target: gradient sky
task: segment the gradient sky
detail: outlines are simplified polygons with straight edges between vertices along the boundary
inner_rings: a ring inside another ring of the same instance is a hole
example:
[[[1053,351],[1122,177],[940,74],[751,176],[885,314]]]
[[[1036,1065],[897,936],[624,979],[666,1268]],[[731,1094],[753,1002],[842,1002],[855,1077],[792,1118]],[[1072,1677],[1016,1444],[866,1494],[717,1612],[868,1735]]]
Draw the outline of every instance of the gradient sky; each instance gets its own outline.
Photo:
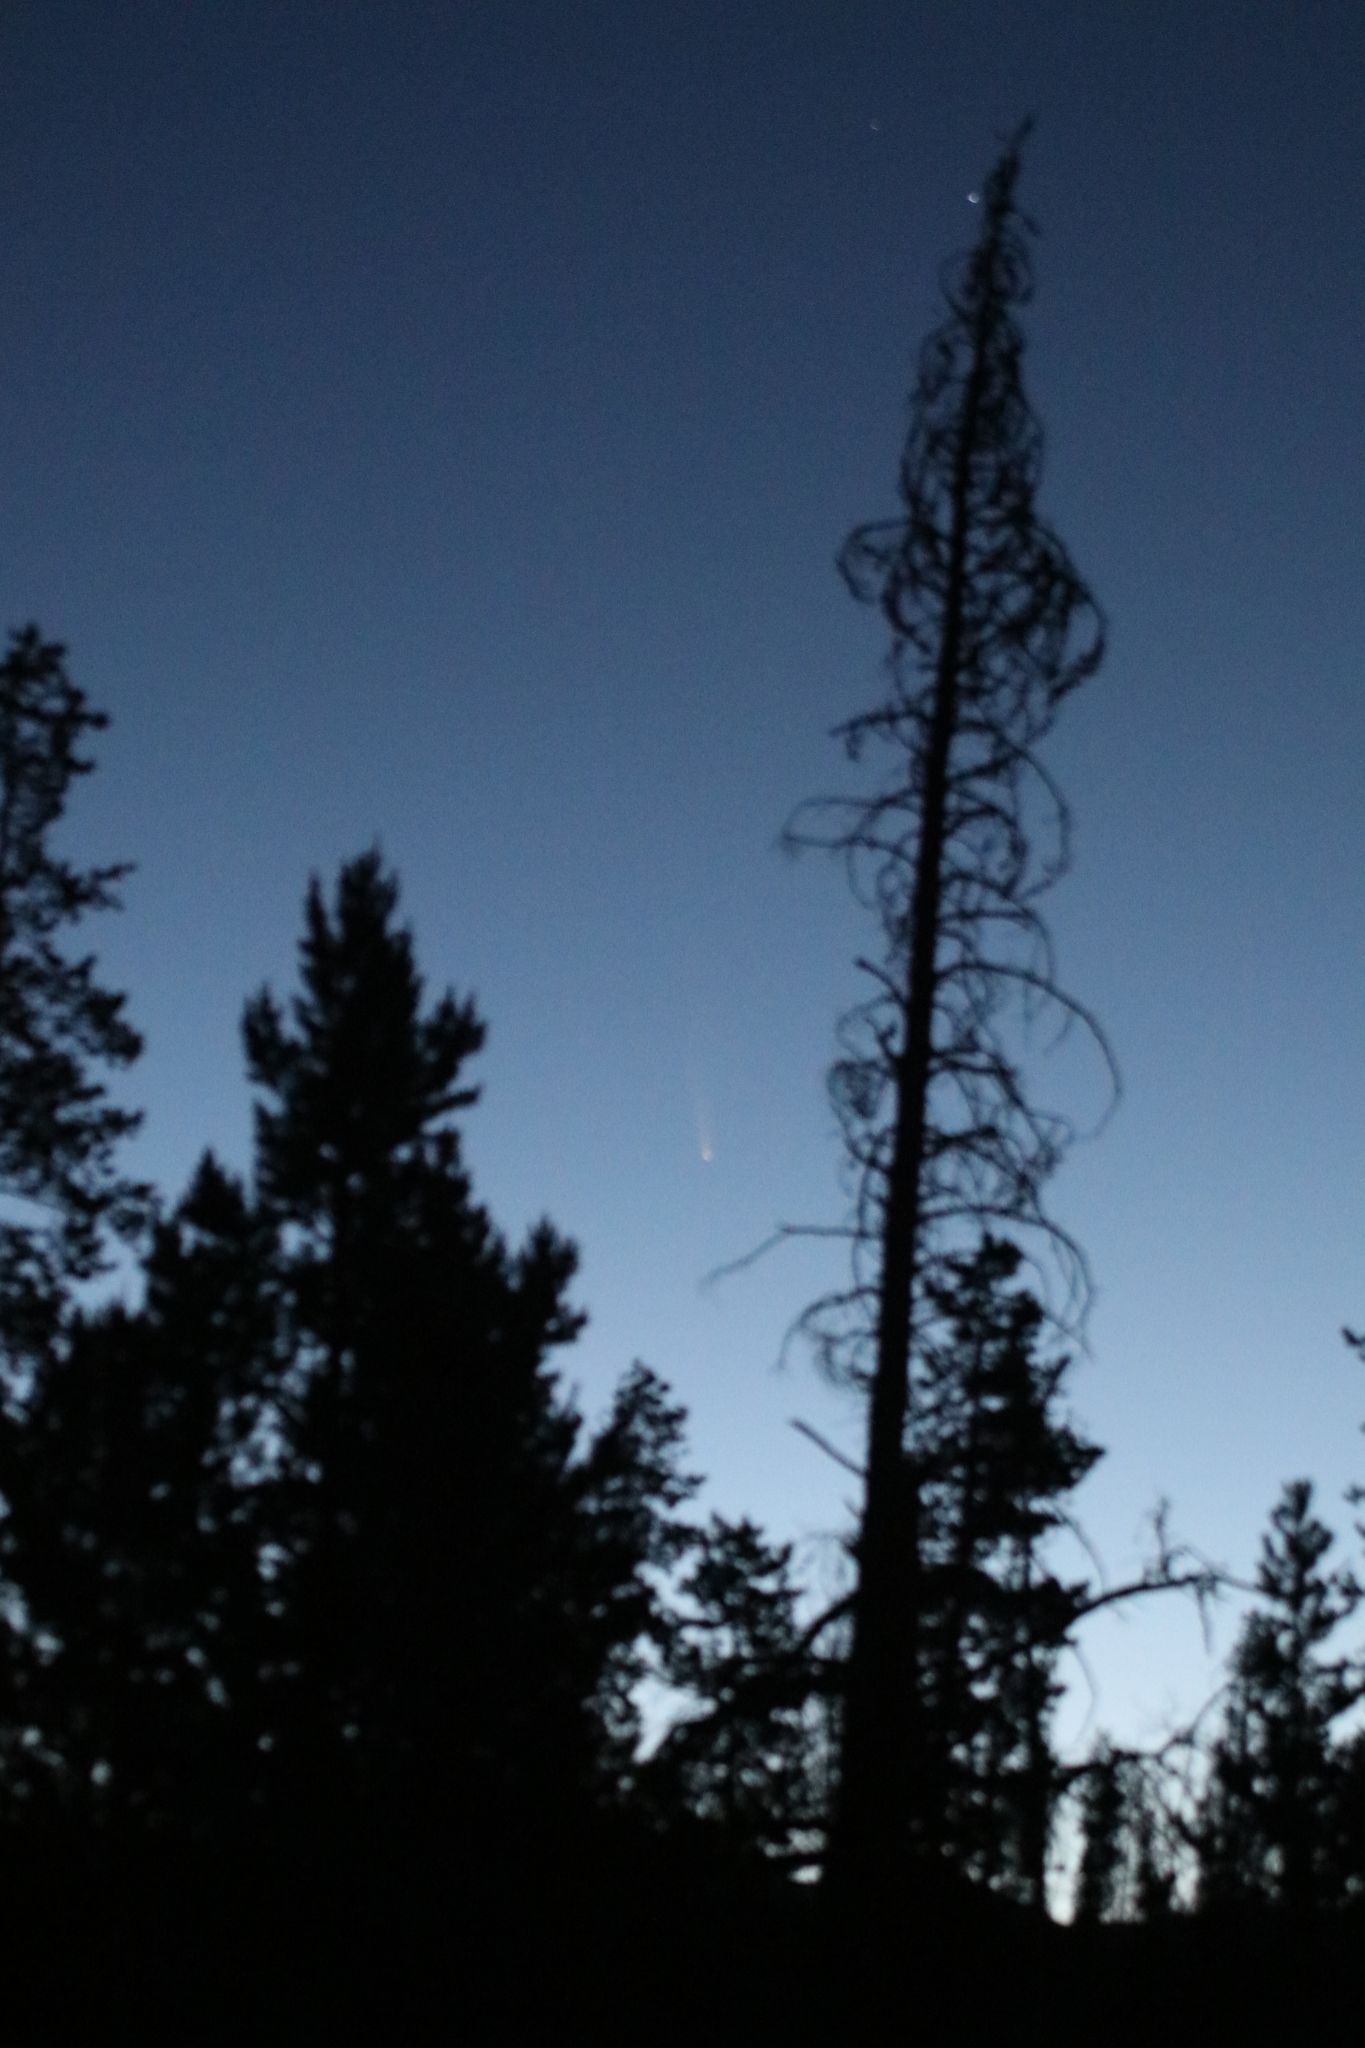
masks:
[[[250,1117],[237,1032],[242,999],[264,980],[291,987],[304,884],[377,838],[399,871],[428,981],[475,993],[491,1030],[466,1142],[479,1193],[513,1235],[543,1211],[579,1243],[590,1328],[565,1367],[592,1412],[637,1355],[685,1400],[710,1502],[794,1539],[818,1582],[852,1483],[787,1424],[802,1414],[856,1453],[862,1424],[799,1356],[773,1371],[785,1325],[841,1268],[823,1249],[793,1247],[703,1293],[700,1279],[786,1221],[840,1221],[839,1155],[821,1078],[870,933],[834,866],[774,851],[792,806],[847,779],[828,728],[878,696],[881,631],[843,592],[832,557],[850,525],[889,510],[914,351],[938,312],[937,267],[976,227],[966,198],[1021,115],[1036,114],[1020,196],[1042,227],[1026,375],[1049,440],[1043,504],[1112,622],[1111,658],[1065,713],[1048,758],[1077,810],[1076,871],[1051,901],[1064,983],[1106,1023],[1126,1080],[1118,1118],[1057,1177],[1052,1202],[1089,1252],[1099,1291],[1073,1402],[1108,1456],[1078,1502],[1114,1579],[1139,1564],[1144,1514],[1167,1492],[1181,1535],[1244,1571],[1283,1479],[1309,1473],[1339,1528],[1341,1488],[1365,1477],[1365,1376],[1337,1332],[1365,1314],[1365,734],[1361,668],[1365,543],[1365,16],[1356,0],[841,0],[394,0],[8,1],[0,25],[4,297],[2,622],[40,621],[113,724],[69,822],[73,850],[138,862],[123,912],[89,932],[149,1043],[128,1092],[148,1113],[131,1162],[175,1194],[206,1141],[245,1167]],[[1102,1724],[1139,1737],[1200,1702],[1210,1677],[1192,1612],[1156,1606],[1088,1632]],[[1056,1080],[1081,1112],[1095,1092],[1066,1066]],[[1079,1740],[1089,1702],[1080,1686],[1061,1726]]]

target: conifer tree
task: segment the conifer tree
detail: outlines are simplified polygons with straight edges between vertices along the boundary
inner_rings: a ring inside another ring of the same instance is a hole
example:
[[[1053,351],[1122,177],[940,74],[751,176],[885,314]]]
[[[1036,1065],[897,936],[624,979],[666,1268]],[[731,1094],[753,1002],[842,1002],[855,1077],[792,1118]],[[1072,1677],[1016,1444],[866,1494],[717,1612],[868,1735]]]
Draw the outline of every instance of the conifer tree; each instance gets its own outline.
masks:
[[[1067,865],[1066,807],[1036,752],[1065,698],[1097,668],[1103,630],[1087,590],[1036,506],[1042,437],[1021,384],[1023,342],[1016,311],[1031,294],[1026,222],[1014,201],[1022,137],[1015,138],[986,182],[978,244],[945,278],[948,315],[923,348],[900,470],[900,516],[856,530],[840,561],[854,595],[879,607],[891,636],[887,698],[839,729],[852,756],[886,750],[888,776],[871,797],[823,800],[796,813],[788,843],[837,848],[881,929],[880,954],[864,962],[874,993],[845,1020],[831,1086],[856,1181],[853,1283],[808,1313],[826,1361],[867,1391],[868,1441],[831,1878],[864,1902],[891,1896],[932,1790],[916,1684],[923,1538],[918,1474],[904,1453],[914,1431],[912,1359],[924,1339],[929,1284],[961,1218],[1041,1229],[1078,1265],[1076,1249],[1048,1218],[1041,1193],[1070,1133],[1068,1121],[1041,1108],[1025,1087],[1016,1024],[1022,1012],[1050,1008],[1091,1027],[1087,1012],[1059,991],[1037,898]]]
[[[8,1435],[7,1515],[0,1527],[0,1554],[25,1616],[9,1638],[13,1723],[29,1732],[12,1763],[11,1783],[30,1797],[55,1794],[82,1817],[194,1832],[218,1829],[256,1792],[254,1743],[265,1725],[255,1704],[264,1616],[255,1495],[261,1388],[270,1378],[270,1254],[240,1186],[206,1155],[182,1203],[156,1226],[145,1269],[145,1302],[136,1313],[117,1305],[72,1319],[63,1344],[46,1358]]]
[[[1139,1924],[1150,1925],[1169,1919],[1177,1910],[1177,1859],[1171,1849],[1162,1805],[1149,1772],[1139,1769],[1131,1774],[1127,1787],[1127,1823],[1133,1850],[1132,1916]]]
[[[1329,1640],[1360,1603],[1361,1590],[1348,1570],[1326,1566],[1334,1535],[1313,1513],[1310,1481],[1287,1483],[1263,1541],[1257,1576],[1259,1601],[1244,1623],[1232,1658],[1232,1678],[1222,1728],[1214,1745],[1207,1789],[1200,1818],[1199,1902],[1204,1906],[1248,1898],[1300,1913],[1334,1902],[1342,1893],[1334,1846],[1338,1842],[1343,1764],[1334,1742],[1334,1725],[1365,1693],[1365,1675],[1348,1657],[1326,1655]]]
[[[811,1772],[811,1735],[807,1712],[815,1682],[812,1667],[803,1647],[789,1544],[771,1545],[752,1521],[713,1516],[703,1533],[680,1589],[680,1609],[662,1660],[664,1677],[689,1699],[689,1709],[671,1728],[651,1760],[648,1775],[654,1795],[713,1824],[731,1848],[800,1857],[800,1840],[821,1824]]]
[[[638,1688],[666,1662],[678,1628],[668,1590],[679,1564],[697,1545],[698,1531],[682,1512],[700,1487],[700,1476],[684,1470],[686,1416],[657,1375],[637,1361],[615,1389],[609,1412],[577,1456],[569,1478],[576,1516],[575,1549],[564,1557],[557,1598],[571,1622],[566,1634],[575,1654],[563,1664],[569,1713],[588,1702],[604,1791],[613,1796],[635,1789],[642,1725]]]
[[[1096,1746],[1083,1781],[1080,1806],[1081,1853],[1075,1895],[1075,1919],[1083,1923],[1097,1923],[1117,1916],[1123,1872],[1124,1854],[1125,1789],[1121,1765],[1107,1742]]]
[[[570,1748],[585,1708],[571,1706],[558,1725],[543,1711],[555,1666],[548,1635],[558,1618],[537,1595],[542,1557],[569,1542],[566,1478],[578,1420],[555,1392],[546,1357],[576,1335],[584,1319],[565,1302],[576,1254],[544,1223],[512,1254],[472,1195],[453,1118],[477,1099],[462,1074],[485,1034],[471,1004],[447,994],[427,1008],[409,933],[394,923],[398,886],[373,852],[343,867],[331,906],[315,879],[307,895],[298,993],[287,1016],[267,991],[247,1005],[243,1030],[256,1107],[256,1196],[280,1244],[285,1311],[295,1334],[296,1356],[271,1396],[281,1422],[284,1468],[274,1492],[272,1552],[299,1673],[293,1710],[276,1733],[282,1772],[382,1779],[434,1793],[476,1773],[489,1793],[519,1752],[528,1771],[552,1734]]]
[[[100,985],[93,956],[73,950],[69,936],[89,912],[116,907],[127,864],[79,867],[53,844],[76,782],[94,769],[82,743],[108,724],[67,672],[65,649],[30,626],[14,633],[0,665],[0,1501],[0,1574],[3,1578],[8,1770],[11,1788],[51,1782],[53,1717],[44,1705],[56,1643],[16,1583],[17,1564],[29,1541],[43,1542],[27,1507],[43,1499],[60,1515],[59,1430],[30,1423],[35,1410],[69,1406],[68,1365],[73,1345],[98,1343],[76,1310],[75,1289],[104,1271],[110,1239],[133,1239],[151,1216],[151,1191],[121,1172],[117,1151],[141,1118],[109,1100],[108,1078],[137,1059],[142,1041],[123,1014],[124,998]],[[81,1583],[88,1610],[100,1591],[96,1560],[61,1559],[51,1542],[43,1566],[56,1585]],[[75,1457],[89,1469],[89,1452],[68,1440]]]
[[[922,1533],[919,1695],[924,1721],[922,1821],[928,1849],[949,1855],[965,1872],[1040,1906],[1058,1779],[1048,1726],[1057,1694],[1056,1665],[1090,1589],[1058,1578],[1046,1552],[1067,1521],[1067,1499],[1101,1455],[1068,1423],[1059,1402],[1070,1359],[1042,1353],[1043,1308],[1033,1293],[1015,1285],[1022,1260],[1016,1247],[988,1234],[974,1253],[947,1260],[944,1277],[928,1290],[937,1328],[916,1363],[913,1384],[916,1421],[908,1456],[918,1481]]]
[[[21,1381],[53,1340],[70,1300],[70,1288],[100,1272],[105,1232],[133,1234],[147,1218],[149,1191],[119,1171],[116,1151],[141,1118],[109,1101],[105,1076],[137,1059],[142,1040],[123,1015],[124,998],[100,986],[92,955],[73,956],[64,944],[65,933],[91,912],[118,906],[117,884],[131,871],[126,864],[81,868],[59,854],[51,842],[76,780],[94,768],[81,743],[108,724],[68,674],[64,648],[30,626],[14,633],[0,667],[0,1360],[11,1382]]]
[[[528,1821],[612,1796],[627,1777],[639,1727],[633,1689],[664,1626],[658,1587],[691,1536],[679,1512],[699,1483],[682,1468],[684,1417],[656,1376],[638,1364],[620,1384],[605,1422],[592,1433],[557,1385],[550,1358],[577,1336],[585,1317],[567,1302],[577,1253],[544,1221],[511,1251],[473,1195],[456,1118],[477,1100],[464,1071],[485,1036],[472,1004],[448,995],[427,1004],[410,933],[396,923],[398,885],[373,852],[342,867],[332,904],[309,886],[297,994],[288,1013],[266,992],[247,1005],[243,1032],[256,1101],[256,1199],[274,1235],[282,1320],[293,1336],[290,1364],[268,1395],[279,1452],[265,1507],[279,1638],[292,1646],[283,1676],[277,1655],[272,1755],[281,1781],[353,1782],[387,1812],[481,1810],[494,1826],[511,1805]]]
[[[73,1318],[10,1427],[10,1479],[0,1544],[11,1599],[11,1788],[56,1792],[86,1818],[226,1842],[240,1821],[289,1832],[316,1856],[336,1829],[424,1827],[426,1841],[492,1843],[569,1827],[627,1789],[640,1733],[635,1687],[669,1628],[662,1587],[694,1536],[680,1512],[698,1482],[683,1469],[684,1413],[643,1365],[626,1375],[601,1426],[588,1433],[548,1364],[583,1322],[567,1300],[574,1250],[544,1222],[513,1252],[474,1198],[454,1117],[474,1102],[463,1071],[484,1033],[470,1003],[426,1002],[409,934],[396,923],[397,885],[373,853],[343,867],[331,902],[314,882],[307,900],[300,992],[287,1012],[266,993],[247,1005],[245,1039],[257,1099],[255,1183],[249,1189],[205,1154],[183,1199],[153,1231],[142,1307]]]
[[[1181,1831],[1162,1800],[1153,1758],[1116,1752],[1108,1741],[1101,1740],[1081,1774],[1079,1817],[1081,1849],[1074,1894],[1074,1915],[1077,1922],[1120,1921],[1145,1925],[1168,1917],[1176,1907],[1176,1868],[1168,1837]]]

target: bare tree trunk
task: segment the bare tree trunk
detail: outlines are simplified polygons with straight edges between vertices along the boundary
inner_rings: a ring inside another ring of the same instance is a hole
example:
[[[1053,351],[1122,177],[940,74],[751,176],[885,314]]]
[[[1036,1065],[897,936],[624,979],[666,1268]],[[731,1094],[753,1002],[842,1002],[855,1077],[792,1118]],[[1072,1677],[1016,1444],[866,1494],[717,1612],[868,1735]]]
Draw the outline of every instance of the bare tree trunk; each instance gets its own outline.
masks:
[[[882,1214],[874,1373],[870,1395],[865,1489],[843,1730],[839,1795],[831,1841],[830,1881],[862,1898],[903,1876],[926,1802],[919,1690],[920,1499],[917,1471],[904,1452],[910,1410],[910,1365],[932,1054],[949,763],[958,714],[960,650],[970,509],[969,483],[987,344],[996,309],[987,298],[978,313],[974,364],[963,393],[954,481],[950,567],[924,777],[903,1014],[903,1041],[895,1073],[894,1143]]]

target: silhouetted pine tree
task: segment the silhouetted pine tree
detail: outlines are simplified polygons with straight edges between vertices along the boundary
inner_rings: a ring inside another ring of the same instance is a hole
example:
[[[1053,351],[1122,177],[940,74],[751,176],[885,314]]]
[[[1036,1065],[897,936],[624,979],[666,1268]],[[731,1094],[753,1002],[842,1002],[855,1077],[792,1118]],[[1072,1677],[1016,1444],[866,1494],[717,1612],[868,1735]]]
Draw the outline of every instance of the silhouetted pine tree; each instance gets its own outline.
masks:
[[[1036,753],[1065,697],[1097,668],[1102,625],[1086,588],[1036,508],[1042,437],[1023,390],[1018,309],[1031,295],[1027,222],[1015,204],[1020,138],[999,160],[982,194],[979,242],[945,279],[948,315],[923,348],[900,473],[901,516],[856,530],[840,560],[854,594],[880,608],[892,638],[886,700],[840,728],[852,756],[887,746],[893,764],[878,794],[802,807],[787,840],[838,849],[881,927],[880,957],[865,963],[875,991],[845,1022],[831,1086],[857,1182],[854,1283],[808,1313],[827,1361],[868,1391],[868,1447],[831,1876],[865,1903],[887,1898],[934,1796],[917,1693],[923,1532],[917,1468],[903,1456],[915,1428],[912,1361],[925,1335],[927,1294],[958,1218],[1042,1228],[1078,1262],[1080,1256],[1046,1216],[1041,1192],[1070,1134],[1067,1120],[1037,1106],[1024,1082],[1011,1020],[1048,1004],[1094,1028],[1084,1010],[1058,991],[1038,896],[1067,865],[1066,808]]]
[[[473,1197],[452,1118],[475,1100],[461,1073],[484,1034],[470,1004],[424,1001],[409,934],[396,925],[397,885],[372,854],[343,867],[332,906],[310,887],[298,994],[288,1015],[264,993],[247,1006],[244,1037],[258,1100],[252,1193],[206,1154],[183,1200],[152,1234],[143,1307],[71,1317],[9,1421],[9,1471],[0,1546],[10,1590],[11,1788],[51,1792],[88,1819],[222,1838],[239,1819],[308,1835],[368,1820],[494,1837],[562,1827],[627,1791],[640,1731],[634,1687],[671,1627],[662,1588],[694,1534],[679,1512],[698,1482],[682,1468],[684,1413],[644,1366],[626,1375],[600,1428],[587,1434],[547,1363],[583,1322],[565,1300],[575,1253],[544,1223],[511,1252]]]
[[[650,1760],[646,1776],[649,1791],[667,1810],[673,1806],[712,1824],[729,1848],[802,1859],[803,1841],[824,1824],[812,1773],[812,1733],[807,1712],[816,1681],[797,1615],[798,1591],[791,1574],[791,1545],[771,1545],[752,1521],[712,1516],[679,1589],[680,1607],[662,1659],[663,1674],[689,1701],[683,1715],[670,1729]]]
[[[1312,1485],[1301,1479],[1287,1484],[1263,1542],[1257,1577],[1259,1603],[1246,1618],[1234,1651],[1227,1708],[1211,1756],[1209,1782],[1199,1820],[1199,1903],[1203,1906],[1240,1900],[1258,1901],[1299,1913],[1339,1901],[1344,1891],[1339,1855],[1342,1767],[1333,1739],[1334,1723],[1365,1694],[1361,1670],[1347,1658],[1326,1656],[1327,1643],[1360,1602],[1360,1589],[1348,1571],[1324,1568],[1334,1537],[1312,1512]]]
[[[462,1072],[484,1037],[472,1006],[447,996],[426,1007],[409,934],[396,925],[397,885],[372,853],[343,867],[331,907],[311,885],[300,957],[301,989],[287,1016],[268,993],[248,1005],[244,1026],[249,1072],[258,1091],[256,1199],[275,1236],[279,1300],[293,1350],[265,1399],[276,1445],[263,1540],[287,1659],[272,1654],[270,1757],[281,1784],[354,1785],[380,1810],[402,1812],[558,1813],[615,1795],[639,1733],[631,1692],[648,1643],[663,1627],[658,1585],[689,1538],[677,1512],[697,1483],[681,1469],[683,1415],[647,1368],[628,1374],[602,1427],[581,1442],[581,1417],[558,1389],[548,1360],[584,1323],[565,1298],[577,1261],[572,1247],[542,1222],[511,1252],[473,1197],[453,1117],[475,1101]]]
[[[6,1576],[21,1596],[24,1624],[12,1634],[13,1723],[24,1732],[10,1785],[32,1797],[47,1791],[82,1816],[200,1834],[221,1825],[255,1790],[255,1741],[264,1726],[255,1702],[266,1624],[259,1549],[260,1388],[270,1380],[273,1330],[270,1247],[238,1184],[206,1155],[184,1200],[154,1229],[141,1311],[113,1307],[72,1320],[65,1341],[44,1359],[8,1438],[7,1515],[0,1529]]]
[[[69,933],[89,912],[114,907],[127,865],[81,868],[61,856],[52,843],[76,780],[94,767],[81,743],[108,723],[69,677],[63,648],[31,626],[13,634],[0,667],[0,1499],[0,1578],[5,1586],[0,1654],[6,1778],[11,1793],[53,1785],[52,1714],[45,1705],[55,1645],[16,1587],[17,1563],[29,1540],[41,1540],[27,1509],[35,1497],[63,1507],[56,1466],[62,1430],[50,1424],[53,1409],[82,1405],[70,1367],[73,1347],[121,1342],[116,1328],[95,1336],[75,1310],[74,1289],[103,1271],[110,1237],[133,1238],[150,1215],[150,1192],[118,1170],[117,1149],[141,1119],[108,1100],[107,1076],[136,1060],[142,1041],[123,1015],[124,998],[99,985],[93,957],[69,946]],[[44,1567],[56,1581],[79,1583],[88,1610],[106,1584],[98,1556],[78,1560],[69,1542],[63,1560],[55,1525],[47,1531]],[[91,1454],[84,1446],[78,1456],[88,1482]],[[43,1407],[49,1420],[32,1426],[28,1418]]]
[[[1124,1853],[1125,1790],[1120,1762],[1107,1742],[1100,1742],[1091,1758],[1081,1790],[1079,1821],[1082,1842],[1073,1914],[1078,1923],[1095,1923],[1117,1917],[1123,1877]]]
[[[1126,1785],[1126,1825],[1132,1848],[1131,1918],[1148,1926],[1169,1919],[1177,1910],[1178,1859],[1171,1842],[1172,1829],[1150,1772],[1138,1766],[1129,1773]]]
[[[280,1473],[272,1488],[268,1558],[290,1636],[293,1683],[279,1685],[271,1749],[281,1778],[296,1787],[311,1777],[327,1799],[347,1783],[444,1807],[473,1790],[496,1802],[509,1775],[561,1772],[586,1769],[584,1703],[555,1698],[567,1620],[545,1586],[544,1559],[573,1545],[567,1475],[578,1419],[555,1391],[546,1356],[576,1335],[584,1320],[565,1301],[575,1252],[543,1224],[512,1254],[472,1195],[452,1117],[476,1100],[461,1072],[485,1036],[472,1007],[447,994],[427,1009],[409,934],[394,924],[398,887],[373,852],[343,867],[332,906],[310,885],[300,955],[301,990],[287,1015],[266,991],[249,1003],[243,1023],[249,1075],[256,1088],[256,1194],[279,1244],[282,1304],[294,1339],[293,1357],[268,1396],[280,1435]]]
[[[615,1796],[633,1785],[643,1725],[637,1689],[665,1660],[678,1628],[668,1589],[677,1566],[698,1541],[698,1530],[680,1513],[701,1485],[699,1477],[684,1470],[686,1416],[657,1375],[637,1361],[616,1388],[608,1415],[590,1437],[571,1470],[569,1483],[576,1510],[575,1548],[562,1561],[559,1597],[565,1614],[572,1617],[564,1678],[570,1697],[589,1706],[605,1789]]]
[[[144,1271],[145,1293],[138,1331],[148,1432],[162,1445],[163,1486],[186,1524],[173,1559],[192,1647],[186,1651],[212,1709],[197,1772],[192,1767],[178,1792],[183,1806],[188,1783],[208,1825],[264,1805],[262,1740],[269,1740],[271,1694],[283,1681],[282,1606],[268,1571],[272,1489],[281,1476],[282,1433],[272,1396],[293,1366],[292,1335],[283,1312],[279,1250],[273,1231],[239,1179],[206,1152],[174,1212],[158,1226]]]
[[[1102,1455],[1066,1420],[1059,1403],[1070,1359],[1042,1354],[1043,1308],[1032,1294],[1015,1284],[1022,1259],[1016,1247],[988,1235],[974,1253],[947,1260],[944,1276],[927,1289],[937,1332],[924,1346],[913,1375],[913,1423],[907,1456],[917,1475],[921,1524],[920,1696],[924,1727],[925,1793],[920,1802],[926,1847],[949,1856],[965,1872],[1041,1908],[1058,1780],[1050,1733],[1058,1660],[1090,1588],[1058,1579],[1046,1553],[1066,1521],[1066,1500]]]
[[[130,871],[127,864],[81,869],[60,856],[50,844],[75,780],[94,767],[80,749],[84,738],[108,725],[68,676],[64,648],[30,626],[13,634],[0,667],[0,1365],[13,1386],[55,1339],[74,1284],[100,1272],[104,1232],[133,1234],[147,1216],[148,1190],[119,1173],[117,1144],[137,1127],[140,1117],[109,1102],[101,1071],[128,1066],[142,1050],[140,1037],[123,1016],[124,998],[99,986],[93,956],[72,956],[63,938],[88,912],[118,906],[116,886]]]
[[[1181,1825],[1162,1799],[1158,1758],[1116,1753],[1107,1741],[1100,1741],[1081,1778],[1079,1813],[1081,1848],[1074,1895],[1074,1918],[1081,1924],[1109,1921],[1148,1924],[1166,1918],[1176,1910],[1177,1856],[1172,1847],[1182,1839]]]

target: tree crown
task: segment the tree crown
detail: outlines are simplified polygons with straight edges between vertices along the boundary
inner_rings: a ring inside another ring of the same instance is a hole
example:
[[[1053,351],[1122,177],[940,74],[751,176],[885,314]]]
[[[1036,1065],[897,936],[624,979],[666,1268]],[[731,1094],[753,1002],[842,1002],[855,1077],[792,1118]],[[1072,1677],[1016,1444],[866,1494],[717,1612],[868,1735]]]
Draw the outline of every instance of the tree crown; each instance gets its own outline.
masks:
[[[0,1344],[15,1358],[34,1355],[62,1318],[65,1288],[104,1271],[102,1233],[133,1235],[150,1215],[151,1191],[117,1171],[116,1148],[141,1122],[139,1113],[113,1105],[96,1070],[125,1067],[138,1057],[143,1041],[123,1015],[124,997],[98,984],[93,956],[72,958],[62,947],[63,932],[90,911],[118,907],[117,884],[131,871],[127,864],[81,868],[57,854],[49,842],[75,780],[94,766],[79,750],[83,737],[108,725],[67,673],[64,648],[30,626],[14,633],[0,668],[0,1199],[18,1204],[18,1216],[0,1218]]]
[[[818,797],[797,808],[784,837],[789,850],[820,846],[843,855],[855,893],[880,922],[881,952],[858,962],[873,991],[842,1018],[829,1091],[844,1134],[854,1193],[855,1286],[816,1304],[804,1321],[830,1371],[855,1376],[876,1286],[864,1253],[877,1244],[896,1153],[896,1102],[907,1075],[915,979],[929,992],[926,1128],[919,1174],[917,1266],[928,1275],[968,1221],[1039,1231],[1058,1257],[1072,1310],[1082,1310],[1088,1286],[1083,1253],[1047,1212],[1040,1192],[1077,1130],[1071,1117],[1034,1100],[1023,1073],[1035,1023],[1049,1017],[1059,1036],[1076,1023],[1099,1050],[1114,1100],[1118,1073],[1102,1030],[1088,1010],[1061,989],[1039,899],[1070,865],[1070,812],[1037,752],[1063,700],[1099,667],[1104,621],[1064,547],[1037,510],[1043,436],[1022,384],[1024,340],[1016,312],[1031,297],[1030,224],[1015,202],[1023,129],[1002,155],[985,187],[979,241],[944,274],[947,316],[922,349],[899,474],[900,514],[856,528],[844,545],[839,564],[853,595],[880,608],[891,633],[884,700],[835,728],[851,757],[886,749],[887,773],[872,795]]]

